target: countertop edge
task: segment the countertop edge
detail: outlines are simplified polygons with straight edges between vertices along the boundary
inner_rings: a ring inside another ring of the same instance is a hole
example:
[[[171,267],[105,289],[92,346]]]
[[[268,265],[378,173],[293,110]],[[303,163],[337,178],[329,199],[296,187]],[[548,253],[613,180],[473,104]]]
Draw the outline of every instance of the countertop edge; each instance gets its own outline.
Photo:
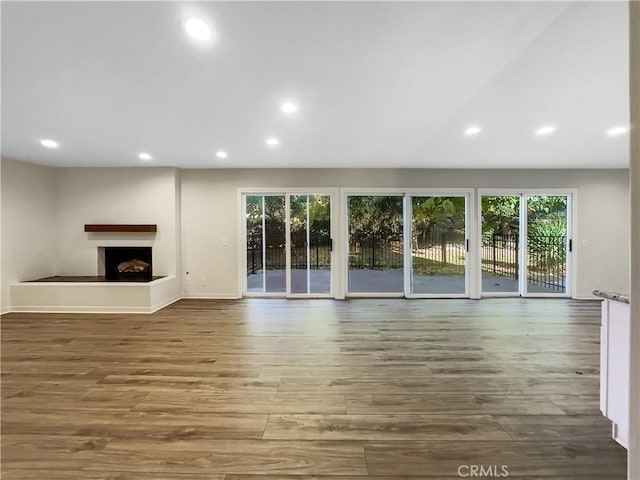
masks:
[[[617,292],[607,291],[596,289],[591,293],[595,296],[605,299],[629,304],[630,302],[628,294]]]

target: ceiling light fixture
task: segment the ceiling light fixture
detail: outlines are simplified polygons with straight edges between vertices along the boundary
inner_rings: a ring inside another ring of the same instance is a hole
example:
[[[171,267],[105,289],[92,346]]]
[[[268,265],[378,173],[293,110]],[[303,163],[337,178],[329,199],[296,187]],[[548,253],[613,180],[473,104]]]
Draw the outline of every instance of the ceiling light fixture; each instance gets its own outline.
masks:
[[[464,135],[467,136],[473,136],[479,134],[482,130],[482,128],[478,126],[470,126],[464,131]]]
[[[48,148],[55,149],[59,147],[59,143],[53,140],[49,139],[44,139],[40,140],[40,142],[41,145]]]
[[[198,18],[190,18],[185,24],[185,29],[190,36],[196,39],[204,41],[204,40],[208,40],[212,37],[212,32],[209,26],[202,20]]]
[[[216,157],[222,159],[226,159],[228,156],[226,152],[224,151],[219,151],[216,153]]]
[[[625,126],[618,126],[610,128],[606,131],[606,135],[611,137],[616,136],[618,136],[628,132],[629,131],[629,127]]]
[[[540,136],[547,135],[548,135],[555,132],[556,131],[556,127],[552,126],[543,126],[535,131],[535,134]]]
[[[274,137],[270,137],[266,139],[266,144],[273,147],[280,145],[278,144],[280,143],[278,138]]]
[[[152,160],[152,156],[149,153],[143,152],[138,155],[139,159],[146,161],[148,161]]]
[[[281,110],[286,113],[292,114],[297,112],[298,108],[296,104],[289,102],[285,103],[281,105]]]

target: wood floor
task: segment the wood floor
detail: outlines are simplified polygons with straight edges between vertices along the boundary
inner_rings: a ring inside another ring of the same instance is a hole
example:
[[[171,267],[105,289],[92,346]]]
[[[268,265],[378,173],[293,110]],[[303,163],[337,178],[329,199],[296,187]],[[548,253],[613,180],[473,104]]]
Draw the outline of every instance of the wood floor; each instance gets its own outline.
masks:
[[[482,473],[482,478],[540,479],[625,480],[626,451],[610,440],[610,424],[598,412],[599,303],[552,299],[423,300],[369,299],[347,301],[254,299],[239,301],[183,300],[153,315],[8,314],[2,317],[2,480],[358,480],[459,479]]]

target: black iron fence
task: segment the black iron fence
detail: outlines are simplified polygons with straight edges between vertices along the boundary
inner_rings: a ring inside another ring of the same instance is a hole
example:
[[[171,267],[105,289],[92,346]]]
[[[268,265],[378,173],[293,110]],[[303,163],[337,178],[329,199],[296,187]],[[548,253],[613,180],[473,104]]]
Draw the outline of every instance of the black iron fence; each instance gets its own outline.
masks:
[[[494,275],[517,279],[519,270],[519,239],[517,234],[505,234],[493,233],[491,234],[484,234],[482,240],[482,255],[481,259],[483,272],[490,273]]]
[[[527,279],[529,284],[538,285],[554,291],[564,291],[566,284],[566,236],[528,236]],[[354,269],[403,269],[403,238],[391,238],[372,235],[351,235],[349,243],[349,268]],[[466,259],[465,235],[461,232],[443,231],[432,229],[415,234],[412,239],[412,256],[416,258],[445,265],[464,266]],[[483,272],[498,276],[517,279],[519,274],[519,234],[492,233],[482,235],[481,260]],[[247,247],[247,270],[250,275],[263,270],[263,260],[269,270],[281,270],[286,268],[285,238],[281,234],[266,238],[264,249],[262,234],[248,236]],[[309,264],[312,269],[329,269],[331,262],[331,240],[328,235],[310,234]],[[292,232],[291,265],[293,269],[307,268],[307,241],[306,232]]]
[[[285,242],[282,235],[266,236],[263,253],[263,239],[262,234],[249,235],[247,241],[247,274],[254,274],[263,270],[263,260],[269,270],[282,270],[286,268],[286,261]],[[331,262],[331,238],[325,234],[313,234],[309,235],[309,266],[313,269],[329,269]],[[300,232],[291,232],[291,268],[296,269],[307,269],[307,238],[305,230]]]
[[[464,233],[459,231],[449,230],[444,231],[431,228],[414,233],[412,240],[412,254],[414,258],[418,258],[447,265],[456,265],[460,266],[465,265],[466,259],[466,238]]]
[[[354,234],[350,236],[349,249],[349,267],[353,269],[402,269],[404,264],[403,259],[403,244],[402,237],[391,238],[384,236]],[[415,234],[412,241],[414,257],[435,262],[451,265],[464,265],[466,252],[465,237],[463,233],[448,231],[444,232],[433,229]],[[268,269],[277,270],[286,268],[286,256],[284,239],[282,235],[267,236],[263,253],[263,238],[261,234],[249,235],[247,243],[247,274],[255,274],[263,269],[263,257]],[[326,235],[310,234],[309,263],[311,268],[320,269],[330,268],[331,252],[331,239]],[[307,268],[307,243],[306,232],[292,232],[291,237],[292,249],[291,256],[292,268]]]
[[[566,236],[562,235],[554,236],[527,236],[527,283],[540,286],[555,291],[564,291],[566,286]],[[517,279],[519,274],[519,234],[510,234],[493,233],[482,235],[482,271],[493,275]]]
[[[527,280],[529,284],[541,286],[556,291],[564,292],[566,287],[566,236],[562,235],[555,235],[553,236],[528,236],[527,241]]]
[[[403,243],[401,238],[393,238],[370,235],[351,235],[349,245],[349,267],[352,269],[403,269]]]

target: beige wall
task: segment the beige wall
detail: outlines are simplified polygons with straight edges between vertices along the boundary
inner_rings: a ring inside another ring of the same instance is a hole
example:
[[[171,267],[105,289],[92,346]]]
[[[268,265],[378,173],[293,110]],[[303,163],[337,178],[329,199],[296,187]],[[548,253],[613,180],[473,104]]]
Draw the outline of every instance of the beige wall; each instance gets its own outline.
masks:
[[[9,283],[55,275],[55,248],[57,229],[55,218],[55,201],[56,195],[55,170],[51,168],[7,159],[1,159],[1,205],[2,209],[1,278],[1,308],[4,312],[9,306]]]
[[[448,187],[509,188],[574,188],[578,190],[578,230],[574,235],[575,254],[578,270],[576,292],[578,297],[588,298],[592,290],[598,287],[615,290],[628,290],[629,261],[629,229],[628,172],[624,170],[410,170],[370,169],[366,170],[283,169],[276,170],[182,170],[182,202],[183,272],[189,272],[189,285],[184,284],[184,291],[190,296],[235,297],[238,293],[238,220],[240,213],[238,207],[238,188],[301,187],[347,187],[442,188]],[[201,286],[202,279],[206,279],[207,286]],[[584,240],[588,243],[586,247],[580,246]]]

